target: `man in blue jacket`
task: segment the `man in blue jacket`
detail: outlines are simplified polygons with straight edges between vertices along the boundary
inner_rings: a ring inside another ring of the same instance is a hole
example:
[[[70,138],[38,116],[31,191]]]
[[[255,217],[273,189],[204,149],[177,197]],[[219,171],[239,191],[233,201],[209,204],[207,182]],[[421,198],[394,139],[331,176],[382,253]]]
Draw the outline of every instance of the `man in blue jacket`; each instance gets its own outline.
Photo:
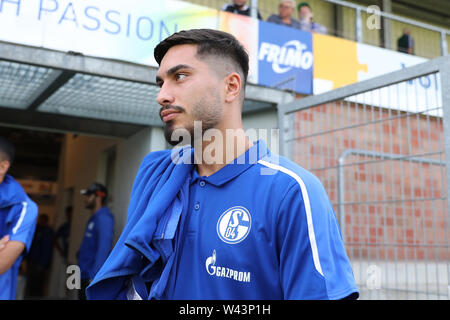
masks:
[[[81,190],[81,194],[85,196],[84,200],[85,208],[91,210],[92,215],[88,221],[80,249],[78,253],[78,263],[81,273],[81,288],[79,296],[80,300],[85,300],[85,290],[107,258],[111,250],[113,242],[114,224],[114,217],[106,205],[107,197],[107,190],[105,186],[99,183],[93,183],[89,188]]]
[[[7,173],[13,161],[14,155],[14,147],[9,141],[0,136],[0,300],[14,300],[16,296],[17,282],[18,273],[21,262],[24,255],[30,248],[36,226],[38,211],[38,207],[27,195],[21,186],[12,176]]]
[[[249,65],[247,52],[232,35],[217,30],[196,29],[177,32],[164,40],[155,48],[154,56],[159,65],[156,82],[160,89],[157,99],[166,139],[171,145],[188,144],[181,148],[153,152],[145,157],[137,174],[131,195],[126,226],[111,254],[87,290],[89,299],[340,299],[359,297],[358,292],[333,209],[321,183],[314,175],[288,159],[272,155],[263,141],[250,142],[243,129],[241,116]]]

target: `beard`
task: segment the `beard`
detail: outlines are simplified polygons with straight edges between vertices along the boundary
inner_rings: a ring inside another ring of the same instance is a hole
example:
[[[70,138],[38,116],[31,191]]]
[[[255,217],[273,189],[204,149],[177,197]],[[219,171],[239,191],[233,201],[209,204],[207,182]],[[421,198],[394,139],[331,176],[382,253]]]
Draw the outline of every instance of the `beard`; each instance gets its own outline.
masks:
[[[85,209],[87,209],[91,210],[95,208],[95,201],[90,201],[92,202],[85,203]]]
[[[223,109],[219,94],[215,93],[213,97],[209,101],[201,100],[194,104],[191,119],[189,122],[180,127],[175,128],[174,120],[171,120],[164,124],[164,135],[167,142],[173,146],[191,144],[189,145],[194,146],[194,140],[203,138],[203,133],[209,129],[215,128],[222,118]],[[175,106],[169,105],[162,108],[161,111],[165,109],[173,109],[178,111],[182,114],[187,115],[185,110],[186,109],[180,106]],[[194,126],[194,120],[196,125],[201,124],[201,136],[197,137],[194,133],[199,129]]]

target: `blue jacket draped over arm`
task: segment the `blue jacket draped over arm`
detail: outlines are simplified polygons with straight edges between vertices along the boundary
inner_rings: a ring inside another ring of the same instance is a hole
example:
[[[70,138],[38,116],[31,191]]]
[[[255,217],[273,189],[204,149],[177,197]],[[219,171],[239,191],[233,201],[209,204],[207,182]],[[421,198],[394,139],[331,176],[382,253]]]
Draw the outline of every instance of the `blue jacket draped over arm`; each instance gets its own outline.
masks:
[[[146,156],[142,162],[137,174],[133,187],[129,204],[127,221],[123,231],[117,243],[109,256],[86,291],[87,299],[127,299],[127,288],[131,279],[137,279],[141,284],[147,282],[153,282],[152,288],[149,295],[141,290],[137,292],[145,298],[160,298],[164,290],[172,264],[173,256],[172,240],[178,225],[183,226],[180,218],[188,200],[188,178],[192,169],[193,148],[189,147],[153,152]]]

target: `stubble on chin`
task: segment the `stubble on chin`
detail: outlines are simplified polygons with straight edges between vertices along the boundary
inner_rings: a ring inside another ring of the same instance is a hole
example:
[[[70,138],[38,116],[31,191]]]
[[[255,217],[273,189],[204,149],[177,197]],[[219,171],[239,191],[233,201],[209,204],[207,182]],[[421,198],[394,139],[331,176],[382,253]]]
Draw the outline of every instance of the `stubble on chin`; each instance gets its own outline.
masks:
[[[220,122],[222,118],[222,106],[220,102],[220,97],[217,93],[212,100],[208,102],[204,101],[200,101],[194,106],[193,110],[192,118],[189,123],[183,126],[175,128],[175,123],[173,119],[164,124],[164,135],[166,140],[171,146],[184,145],[189,144],[194,147],[196,139],[202,139],[204,132],[217,126]],[[196,133],[201,131],[201,136],[197,138]],[[201,126],[200,128],[196,126]]]

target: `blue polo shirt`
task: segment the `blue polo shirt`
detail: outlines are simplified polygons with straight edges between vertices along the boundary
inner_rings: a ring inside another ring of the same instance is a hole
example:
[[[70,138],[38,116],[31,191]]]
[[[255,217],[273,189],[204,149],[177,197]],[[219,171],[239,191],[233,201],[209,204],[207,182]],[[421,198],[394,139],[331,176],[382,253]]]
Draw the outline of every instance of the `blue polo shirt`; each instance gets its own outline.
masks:
[[[6,235],[10,235],[10,241],[17,241],[21,242],[25,245],[25,249],[9,270],[0,275],[0,300],[14,300],[16,296],[17,281],[20,265],[23,257],[30,249],[35,231],[36,227],[38,212],[38,206],[28,197],[23,189],[17,181],[11,175],[6,175],[4,180],[0,185],[0,238]]]
[[[246,153],[211,176],[201,177],[194,168],[190,178],[189,205],[186,209],[186,226],[182,235],[178,235],[175,242],[175,262],[169,279],[165,298],[172,299],[339,299],[358,292],[350,263],[345,251],[336,217],[322,184],[314,175],[286,158],[272,156],[263,141],[257,141]]]
[[[112,248],[114,231],[114,218],[108,207],[104,206],[92,215],[88,221],[80,249],[77,255],[78,260],[78,264],[81,270],[81,279],[92,280],[107,258]]]

